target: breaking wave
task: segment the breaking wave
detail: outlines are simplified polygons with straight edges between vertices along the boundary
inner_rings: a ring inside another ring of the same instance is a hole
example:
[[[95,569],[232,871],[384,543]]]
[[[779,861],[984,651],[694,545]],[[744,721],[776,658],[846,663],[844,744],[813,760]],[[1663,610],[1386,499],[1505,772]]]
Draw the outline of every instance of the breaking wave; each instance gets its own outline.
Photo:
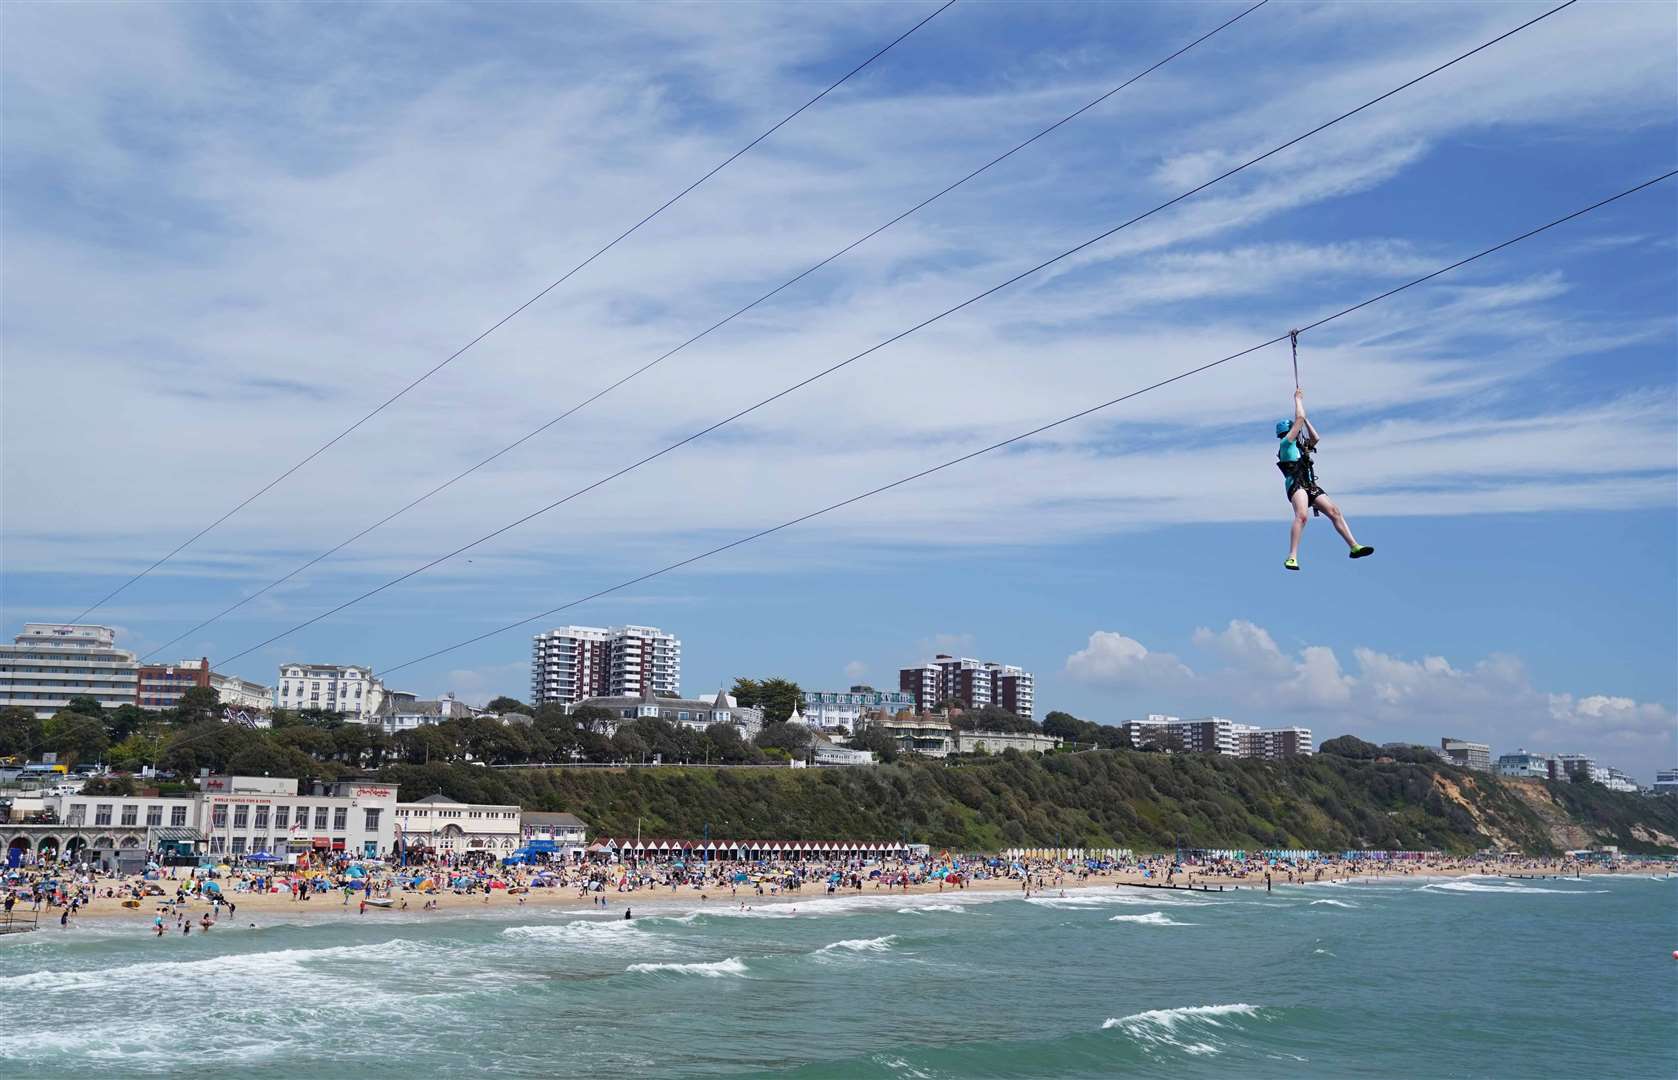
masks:
[[[707,978],[716,978],[745,975],[747,971],[745,963],[736,956],[724,960],[706,963],[638,963],[627,966],[626,971],[630,973],[653,974],[681,974],[694,975]]]
[[[1162,912],[1150,912],[1145,914],[1131,915],[1114,915],[1108,921],[1160,926],[1190,926],[1196,924],[1178,922],[1170,918]]]

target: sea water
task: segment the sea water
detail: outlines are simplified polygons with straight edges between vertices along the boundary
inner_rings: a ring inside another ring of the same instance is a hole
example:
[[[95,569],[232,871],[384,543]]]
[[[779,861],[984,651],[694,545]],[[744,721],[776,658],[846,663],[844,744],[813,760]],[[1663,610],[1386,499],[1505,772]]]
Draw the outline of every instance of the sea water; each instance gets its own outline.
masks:
[[[156,1076],[422,1078],[443,1076],[1170,1077],[1678,1077],[1678,880],[1627,876],[1543,881],[1414,880],[1206,894],[1100,887],[1023,900],[1014,892],[810,897],[742,912],[735,902],[629,896],[636,918],[625,922],[619,897],[606,912],[521,908],[480,915],[384,911],[333,919],[260,919],[260,926],[153,938],[145,924],[89,921],[0,941],[0,1000],[6,1005],[0,1077]]]

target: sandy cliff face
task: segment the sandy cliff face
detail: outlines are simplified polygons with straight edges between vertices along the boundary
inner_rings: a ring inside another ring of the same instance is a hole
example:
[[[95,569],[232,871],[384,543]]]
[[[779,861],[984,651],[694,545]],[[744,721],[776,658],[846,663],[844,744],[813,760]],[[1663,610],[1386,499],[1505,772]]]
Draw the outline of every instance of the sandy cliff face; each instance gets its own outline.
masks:
[[[1552,841],[1561,850],[1574,850],[1590,847],[1599,842],[1599,836],[1573,820],[1562,806],[1554,799],[1540,780],[1504,778],[1501,782],[1524,801],[1539,817],[1549,830]],[[1670,844],[1675,842],[1670,838],[1658,842]]]

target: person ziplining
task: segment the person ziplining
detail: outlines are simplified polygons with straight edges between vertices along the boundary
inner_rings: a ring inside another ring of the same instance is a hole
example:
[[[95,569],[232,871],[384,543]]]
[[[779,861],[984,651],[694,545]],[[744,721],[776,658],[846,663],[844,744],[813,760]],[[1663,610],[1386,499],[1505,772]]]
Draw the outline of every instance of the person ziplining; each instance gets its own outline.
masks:
[[[1299,571],[1298,550],[1304,528],[1311,513],[1325,515],[1348,545],[1350,558],[1357,559],[1374,554],[1374,547],[1358,544],[1339,507],[1323,491],[1317,482],[1312,455],[1319,441],[1319,435],[1307,416],[1298,379],[1297,330],[1290,333],[1294,356],[1295,388],[1293,420],[1278,420],[1275,433],[1281,441],[1277,456],[1277,464],[1284,477],[1286,496],[1293,510],[1289,553],[1284,565],[1286,570]]]

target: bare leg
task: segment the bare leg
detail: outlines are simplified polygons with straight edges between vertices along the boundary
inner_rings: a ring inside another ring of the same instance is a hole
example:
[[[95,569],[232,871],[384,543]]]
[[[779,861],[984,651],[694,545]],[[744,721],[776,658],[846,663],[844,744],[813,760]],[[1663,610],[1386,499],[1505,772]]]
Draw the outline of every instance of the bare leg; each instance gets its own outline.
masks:
[[[1309,518],[1308,494],[1302,489],[1296,487],[1291,498],[1294,514],[1291,527],[1289,559],[1296,559],[1303,530]]]
[[[1327,495],[1317,498],[1317,505],[1321,512],[1328,517],[1335,528],[1351,549],[1355,549],[1359,546],[1348,525],[1341,510]]]

